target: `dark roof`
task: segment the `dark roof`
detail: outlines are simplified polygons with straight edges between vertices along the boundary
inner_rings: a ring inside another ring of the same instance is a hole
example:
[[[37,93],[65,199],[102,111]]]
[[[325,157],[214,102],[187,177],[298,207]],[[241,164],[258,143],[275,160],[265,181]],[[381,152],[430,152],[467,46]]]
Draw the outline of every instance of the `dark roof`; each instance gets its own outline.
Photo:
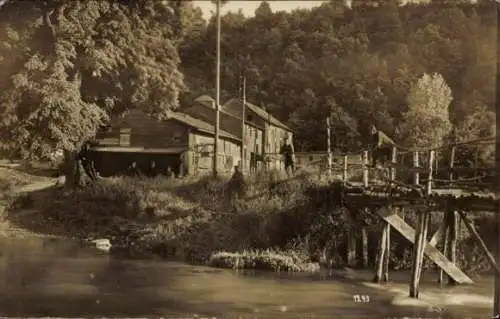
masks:
[[[132,153],[143,153],[166,154],[180,154],[189,149],[187,146],[177,146],[161,148],[150,148],[138,147],[108,146],[95,146],[91,148],[93,151],[104,152]]]
[[[246,107],[256,113],[256,114],[267,122],[273,125],[284,129],[290,132],[293,132],[290,128],[274,117],[269,113],[263,109],[259,107],[248,102],[245,103]],[[225,108],[229,105],[235,104],[236,102],[239,106],[243,103],[241,99],[233,98],[226,102],[222,107],[223,110]]]
[[[215,99],[214,99],[208,95],[202,95],[195,99],[194,98],[194,102],[197,102],[205,106],[213,109],[215,105]]]
[[[172,119],[194,128],[199,131],[211,134],[215,134],[215,130],[214,126],[204,121],[195,118],[187,114],[179,112],[175,112],[171,111],[173,112],[169,112],[167,118]],[[219,130],[220,136],[240,141],[241,139],[223,130]]]

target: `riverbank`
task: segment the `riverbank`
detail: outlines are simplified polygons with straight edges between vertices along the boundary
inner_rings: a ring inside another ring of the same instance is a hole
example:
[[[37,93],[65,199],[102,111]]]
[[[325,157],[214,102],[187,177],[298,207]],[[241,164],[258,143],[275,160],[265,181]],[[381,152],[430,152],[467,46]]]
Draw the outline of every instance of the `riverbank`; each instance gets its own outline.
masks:
[[[260,176],[249,182],[247,198],[241,200],[233,198],[226,179],[214,180],[210,178],[186,179],[145,179],[115,178],[105,179],[79,189],[69,191],[59,187],[55,187],[17,196],[10,201],[6,218],[10,226],[36,233],[74,238],[80,240],[106,238],[111,240],[114,250],[137,256],[154,255],[185,260],[193,263],[206,264],[227,268],[247,267],[295,271],[313,271],[319,268],[317,262],[312,261],[309,253],[287,244],[294,236],[286,226],[284,217],[304,202],[304,191],[300,188],[309,187],[312,181],[306,177],[299,177],[295,180],[281,185],[273,185],[280,177],[270,174],[266,176]],[[285,232],[284,236],[275,232],[281,228]],[[247,259],[251,261],[242,263],[236,261]]]
[[[4,225],[30,233],[67,237],[80,240],[106,238],[111,241],[115,252],[136,256],[158,256],[226,268],[253,268],[296,271],[309,271],[318,269],[318,263],[328,267],[343,267],[347,234],[353,226],[361,220],[369,225],[370,250],[375,250],[381,226],[377,218],[366,213],[360,214],[353,220],[349,212],[340,207],[340,186],[334,181],[319,178],[315,175],[299,175],[289,181],[276,183],[286,177],[273,172],[247,179],[247,193],[244,199],[236,199],[231,192],[227,178],[150,179],[108,178],[75,190],[66,190],[60,187],[36,190],[28,194],[14,196],[9,200],[7,212],[4,217]],[[459,264],[470,273],[488,271],[488,265],[479,248],[467,237],[467,233],[463,227],[460,233]],[[411,245],[396,233],[392,237],[391,268],[402,270],[410,268]],[[479,232],[487,231],[491,223],[482,222]],[[439,227],[439,218],[433,218],[433,228]],[[407,222],[414,223],[411,214],[407,214]],[[427,269],[433,266],[427,262]]]

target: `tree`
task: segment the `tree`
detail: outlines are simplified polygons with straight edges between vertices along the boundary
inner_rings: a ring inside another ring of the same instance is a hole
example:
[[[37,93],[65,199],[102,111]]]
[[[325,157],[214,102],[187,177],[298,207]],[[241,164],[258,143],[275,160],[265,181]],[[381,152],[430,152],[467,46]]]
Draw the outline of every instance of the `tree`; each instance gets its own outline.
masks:
[[[478,105],[470,115],[466,116],[464,120],[460,123],[457,126],[452,137],[455,142],[465,142],[495,136],[496,132],[496,114],[486,106],[482,105]],[[487,164],[491,165],[494,163],[495,151],[495,145],[491,144],[485,144],[477,143],[477,144],[459,148],[457,155],[463,161],[477,160],[479,163],[470,163],[482,165]]]
[[[425,73],[411,88],[407,99],[408,105],[408,110],[403,116],[403,122],[399,130],[402,135],[405,145],[412,147],[436,147],[441,145],[444,139],[450,132],[452,128],[449,113],[449,107],[452,100],[452,92],[440,74],[435,73],[431,75]]]
[[[168,110],[177,107],[179,93],[183,88],[183,77],[178,68],[179,61],[175,41],[175,28],[164,21],[172,21],[175,26],[176,16],[168,3],[149,0],[139,0],[131,2],[83,1],[39,1],[26,6],[25,2],[11,0],[1,8],[1,28],[9,30],[10,35],[1,39],[5,42],[1,52],[0,69],[8,65],[14,65],[7,75],[7,80],[0,82],[0,119],[0,133],[8,142],[4,147],[20,150],[24,157],[43,159],[56,149],[63,149],[66,156],[68,185],[73,183],[70,172],[74,165],[74,157],[84,141],[90,139],[109,118],[131,108],[141,108],[150,114],[159,118],[166,116]]]

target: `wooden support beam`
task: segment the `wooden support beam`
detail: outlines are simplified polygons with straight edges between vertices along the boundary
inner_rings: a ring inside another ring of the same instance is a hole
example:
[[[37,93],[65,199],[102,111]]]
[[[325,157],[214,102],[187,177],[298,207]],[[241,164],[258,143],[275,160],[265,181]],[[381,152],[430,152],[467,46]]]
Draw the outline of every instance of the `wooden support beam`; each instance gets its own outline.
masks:
[[[375,276],[373,280],[374,282],[379,283],[381,282],[383,275],[384,258],[386,251],[387,246],[386,243],[387,237],[387,233],[384,228],[382,232],[381,237],[379,241],[379,245],[378,252],[376,260],[376,267]]]
[[[330,117],[327,117],[326,120],[327,140],[327,152],[328,156],[327,163],[328,169],[327,167],[328,173],[329,177],[330,176],[332,172],[332,159],[331,140],[331,130]]]
[[[415,236],[415,242],[413,254],[413,259],[412,272],[409,295],[413,298],[418,298],[419,292],[419,286],[422,268],[423,265],[424,251],[427,240],[427,235],[430,218],[430,211],[426,209],[424,211],[418,214],[417,230]],[[426,187],[426,194],[430,195],[432,191],[432,182],[433,170],[435,154],[434,150],[430,150],[429,157],[428,168],[429,170],[428,179]]]
[[[471,234],[476,240],[479,244],[486,256],[489,262],[492,267],[496,272],[496,275],[499,276],[500,274],[500,265],[497,265],[497,264],[494,257],[493,256],[489,251],[486,245],[474,227],[472,223],[467,217],[465,212],[464,211],[460,211],[458,212],[464,223],[465,225]]]
[[[383,280],[388,283],[389,280],[389,271],[390,255],[391,249],[390,242],[391,232],[391,228],[390,224],[384,221],[385,223],[384,227],[383,232],[385,232],[385,246],[383,258]],[[396,166],[397,163],[397,148],[393,146],[391,156],[391,163]],[[391,182],[396,180],[396,168],[391,166],[390,172],[390,176]],[[393,210],[392,206],[388,209]]]
[[[442,228],[439,229],[443,229],[441,236],[442,240],[442,244],[443,254],[449,258],[450,253],[449,255],[448,251],[449,247],[448,241],[449,235],[448,236],[449,230],[449,229],[447,221],[446,212],[443,218],[443,223]],[[444,272],[442,268],[439,268],[438,282],[440,285],[444,285],[445,283],[444,275],[445,276]]]
[[[348,156],[346,155],[344,155],[343,160],[343,179],[344,185],[347,182],[348,178]]]
[[[425,243],[424,251],[425,255],[441,268],[443,268],[446,273],[450,275],[461,284],[471,284],[474,282],[454,264],[449,261],[437,248],[427,243]],[[413,244],[415,244],[416,232],[413,228],[401,219],[394,211],[390,211],[387,206],[383,206],[382,208],[376,211],[376,214],[382,217],[386,221],[391,224],[392,228],[396,230],[405,238]]]
[[[418,288],[421,278],[422,271],[423,269],[423,265],[425,254],[424,255],[425,248],[427,241],[428,231],[430,222],[431,214],[429,210],[424,210],[423,213],[423,227],[421,239],[422,241],[421,249],[419,252],[420,263],[420,267],[418,269],[417,290],[417,298],[418,296]]]
[[[446,225],[444,222],[437,230],[431,238],[429,242],[430,245],[435,246],[436,246],[440,239],[442,239],[446,229]]]
[[[413,152],[413,167],[416,169],[420,168],[419,167],[419,152],[417,151],[415,152]],[[413,179],[413,181],[414,185],[418,185],[420,184],[420,180],[419,176],[420,176],[419,172],[414,172]]]
[[[348,234],[347,251],[347,262],[348,266],[353,267],[357,266],[356,265],[356,231],[355,229],[351,229]]]
[[[363,151],[363,183],[364,187],[368,187],[369,183],[369,172],[368,165],[369,167],[368,151]]]
[[[424,255],[420,253],[423,252],[423,235],[424,225],[425,221],[424,214],[417,212],[418,216],[417,217],[417,221],[413,254],[413,258],[411,278],[409,294],[410,298],[418,298],[419,280],[419,271],[421,267],[422,258],[419,256]]]
[[[454,264],[456,264],[457,249],[458,235],[458,217],[456,211],[452,209],[447,210],[445,218],[448,220],[446,220],[447,228],[446,253],[447,258]],[[448,285],[455,285],[456,281],[452,278],[448,276]]]
[[[391,227],[389,223],[385,223],[385,228],[384,230],[386,234],[385,245],[386,245],[385,249],[385,253],[383,257],[384,260],[383,265],[383,280],[386,282],[390,281],[389,280],[389,272],[390,252],[390,241]]]
[[[366,227],[362,227],[361,231],[362,249],[362,255],[363,267],[367,267],[368,265],[368,235]]]

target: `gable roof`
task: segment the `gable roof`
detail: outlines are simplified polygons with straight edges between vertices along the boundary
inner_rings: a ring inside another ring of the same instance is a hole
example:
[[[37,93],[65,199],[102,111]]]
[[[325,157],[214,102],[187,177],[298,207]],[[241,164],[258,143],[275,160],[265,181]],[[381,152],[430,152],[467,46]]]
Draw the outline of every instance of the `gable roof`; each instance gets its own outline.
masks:
[[[197,102],[205,106],[213,109],[216,101],[211,96],[207,95],[202,95],[193,100],[195,101],[193,102]]]
[[[167,119],[172,119],[182,123],[195,129],[199,131],[211,134],[215,134],[215,127],[207,122],[197,119],[187,114],[179,112],[172,111],[167,114]],[[219,131],[220,136],[228,138],[239,141],[241,141],[241,139],[232,134],[222,130]]]
[[[246,107],[251,110],[255,113],[261,118],[267,122],[273,125],[281,128],[286,130],[290,132],[293,132],[290,128],[274,117],[269,113],[263,109],[259,107],[248,102],[245,103]],[[222,109],[226,109],[229,105],[233,105],[235,104],[240,105],[244,102],[242,100],[237,98],[233,98],[226,102],[222,107]]]

